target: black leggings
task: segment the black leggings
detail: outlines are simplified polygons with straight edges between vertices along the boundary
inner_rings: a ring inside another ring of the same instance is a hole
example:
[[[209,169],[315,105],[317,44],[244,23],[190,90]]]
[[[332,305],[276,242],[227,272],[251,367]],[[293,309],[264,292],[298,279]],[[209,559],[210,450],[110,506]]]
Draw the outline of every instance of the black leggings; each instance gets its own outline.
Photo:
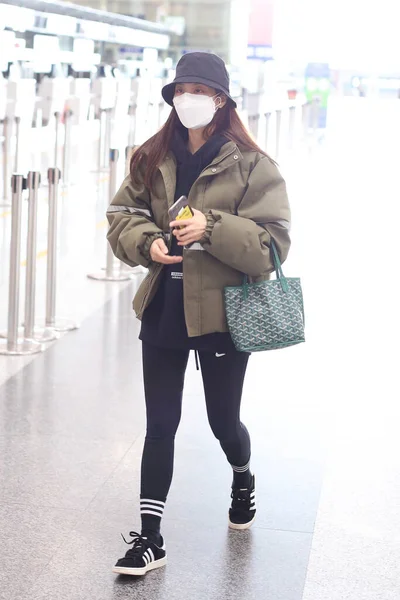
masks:
[[[147,431],[142,459],[141,480],[141,497],[165,502],[172,481],[174,454],[174,440],[180,421],[184,380],[189,354],[189,350],[162,349],[143,342],[143,365],[147,420]],[[244,378],[249,357],[246,353],[231,351],[219,358],[215,353],[199,351],[209,424],[214,434],[218,440],[230,464],[239,467],[246,465],[250,459],[250,438],[247,430],[240,420],[240,408]]]

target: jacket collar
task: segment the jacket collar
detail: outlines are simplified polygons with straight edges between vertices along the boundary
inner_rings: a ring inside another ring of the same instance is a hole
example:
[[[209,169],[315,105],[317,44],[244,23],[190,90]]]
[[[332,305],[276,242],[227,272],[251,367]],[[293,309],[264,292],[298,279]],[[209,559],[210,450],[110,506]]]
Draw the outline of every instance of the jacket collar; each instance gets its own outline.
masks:
[[[235,142],[230,141],[221,148],[219,153],[212,162],[202,173],[202,175],[210,175],[219,173],[225,170],[234,164],[240,161],[243,157],[238,147]]]
[[[203,171],[201,175],[212,175],[220,172],[228,168],[243,159],[243,156],[235,142],[229,141],[221,147],[220,151],[210,164]],[[161,170],[167,164],[171,165],[172,162],[176,169],[176,161],[172,152],[168,152],[166,157],[160,167]],[[217,166],[217,171],[211,170]]]
[[[175,158],[172,153],[168,153],[166,157],[159,167],[162,177],[164,181],[166,191],[168,206],[171,207],[174,203],[174,198],[176,186],[176,172],[177,166],[175,160]]]
[[[230,141],[224,145],[216,157],[201,173],[197,181],[204,176],[211,176],[219,174],[243,159],[243,156],[235,142]],[[174,198],[176,182],[176,169],[177,167],[176,160],[172,152],[168,152],[164,160],[159,168],[165,183],[168,203],[169,206],[172,206],[174,202]]]

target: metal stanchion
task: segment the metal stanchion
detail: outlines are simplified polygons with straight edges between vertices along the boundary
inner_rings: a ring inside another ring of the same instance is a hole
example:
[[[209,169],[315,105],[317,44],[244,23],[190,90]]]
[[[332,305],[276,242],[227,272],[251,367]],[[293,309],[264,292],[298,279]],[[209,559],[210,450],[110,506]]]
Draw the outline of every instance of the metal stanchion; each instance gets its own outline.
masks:
[[[4,202],[1,203],[2,206],[9,206],[9,161],[10,139],[10,125],[9,118],[5,117],[3,121],[3,185],[3,194]]]
[[[278,158],[280,153],[281,131],[282,119],[282,110],[277,108],[276,113],[276,147],[275,154],[276,158]]]
[[[132,273],[124,272],[123,264],[120,260],[117,268],[117,262],[110,246],[107,242],[106,270],[100,273],[88,274],[88,278],[100,281],[125,281],[131,279]],[[110,202],[115,195],[117,190],[117,173],[119,153],[118,149],[110,149],[110,173],[109,190]]]
[[[58,160],[59,134],[60,118],[60,114],[59,112],[55,112],[54,117],[55,115],[55,138],[54,159],[54,166],[56,169],[58,164]]]
[[[130,170],[130,163],[132,155],[134,148],[134,146],[127,146],[125,150],[125,176],[127,176],[129,174]]]
[[[72,110],[68,109],[65,113],[65,131],[63,153],[63,182],[66,187],[69,183],[69,175],[70,157],[71,135],[71,118],[73,114]]]
[[[36,266],[37,244],[37,224],[38,202],[38,194],[40,183],[40,172],[28,172],[27,184],[29,192],[28,201],[28,221],[27,244],[26,282],[25,291],[25,314],[24,335],[25,339],[30,340],[34,339],[41,342],[51,342],[59,337],[58,333],[53,329],[45,329],[35,328],[35,309],[36,287]]]
[[[111,127],[112,113],[112,109],[107,109],[105,112],[105,130],[104,143],[103,164],[104,168],[107,168],[109,160],[109,153],[111,146]]]
[[[99,135],[98,158],[98,171],[102,171],[104,167],[103,156],[104,158],[104,149],[105,141],[104,137],[105,113],[106,113],[105,109],[100,109],[99,116]]]
[[[130,106],[129,110],[130,122],[129,134],[128,139],[128,143],[130,147],[133,147],[135,143],[136,127],[136,114],[137,104],[135,103]]]
[[[16,174],[12,176],[12,204],[10,262],[9,293],[8,316],[8,325],[7,336],[5,340],[0,339],[0,354],[7,355],[29,355],[43,351],[43,346],[35,341],[22,339],[18,335],[19,312],[20,274],[21,264],[20,260],[21,254],[21,229],[22,207],[22,198],[23,190],[26,189],[26,180],[22,175]]]
[[[265,149],[268,150],[269,138],[270,129],[271,117],[272,113],[270,111],[265,113],[266,126],[265,133]]]
[[[25,294],[25,326],[24,333],[26,339],[34,339],[35,298],[36,285],[36,249],[37,227],[37,198],[40,181],[40,172],[28,172],[27,185],[29,191],[28,204],[28,223],[27,246],[26,281]]]
[[[289,118],[288,139],[288,146],[290,150],[292,150],[294,146],[295,131],[296,121],[296,105],[293,105],[289,107]]]
[[[46,303],[46,311],[45,324],[47,328],[55,329],[56,331],[63,332],[73,330],[79,327],[75,322],[65,319],[56,318],[56,287],[57,265],[57,241],[58,219],[58,192],[61,175],[60,169],[51,167],[48,171],[49,195],[48,239],[47,272]]]
[[[15,128],[16,144],[15,148],[14,167],[14,173],[18,173],[19,169],[19,165],[20,145],[20,130],[21,118],[17,116],[15,118]]]
[[[38,140],[38,150],[36,150],[34,155],[35,169],[40,170],[42,162],[42,150],[43,146],[42,145],[41,136],[43,125],[43,112],[41,108],[38,108],[36,114],[35,127]]]

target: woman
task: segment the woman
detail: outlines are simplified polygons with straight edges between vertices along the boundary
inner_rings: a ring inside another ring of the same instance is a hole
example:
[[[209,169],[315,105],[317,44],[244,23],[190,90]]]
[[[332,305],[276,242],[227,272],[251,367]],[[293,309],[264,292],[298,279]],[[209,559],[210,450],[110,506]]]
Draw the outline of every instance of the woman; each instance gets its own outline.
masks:
[[[254,142],[240,120],[229,92],[229,77],[223,61],[213,54],[198,52],[185,55],[178,64],[175,81],[163,88],[163,97],[173,108],[164,127],[136,151],[132,159],[130,174],[115,197],[107,213],[110,225],[108,239],[117,257],[131,266],[142,265],[150,269],[134,300],[134,310],[142,323],[141,332],[147,424],[141,471],[141,535],[131,532],[132,547],[113,569],[117,573],[140,575],[166,564],[166,553],[160,525],[173,474],[174,440],[180,419],[184,377],[190,350],[194,350],[200,361],[209,423],[233,470],[232,503],[229,513],[229,526],[234,529],[247,529],[255,520],[255,479],[250,470],[250,436],[240,419],[241,394],[249,355],[236,351],[227,327],[224,305],[224,287],[241,284],[244,273],[256,280],[265,280],[274,269],[269,248],[273,237],[282,261],[286,258],[290,244],[288,231],[290,216],[285,184],[275,164]],[[167,210],[183,195],[187,196],[194,215],[189,220],[170,222]]]

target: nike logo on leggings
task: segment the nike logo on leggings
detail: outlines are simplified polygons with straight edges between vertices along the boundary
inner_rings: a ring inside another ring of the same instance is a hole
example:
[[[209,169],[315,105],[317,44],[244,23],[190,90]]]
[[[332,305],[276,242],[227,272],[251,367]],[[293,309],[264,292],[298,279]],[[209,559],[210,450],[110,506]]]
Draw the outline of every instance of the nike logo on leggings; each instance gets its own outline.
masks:
[[[221,354],[217,353],[214,355],[218,358],[222,357],[226,355],[225,353]]]

